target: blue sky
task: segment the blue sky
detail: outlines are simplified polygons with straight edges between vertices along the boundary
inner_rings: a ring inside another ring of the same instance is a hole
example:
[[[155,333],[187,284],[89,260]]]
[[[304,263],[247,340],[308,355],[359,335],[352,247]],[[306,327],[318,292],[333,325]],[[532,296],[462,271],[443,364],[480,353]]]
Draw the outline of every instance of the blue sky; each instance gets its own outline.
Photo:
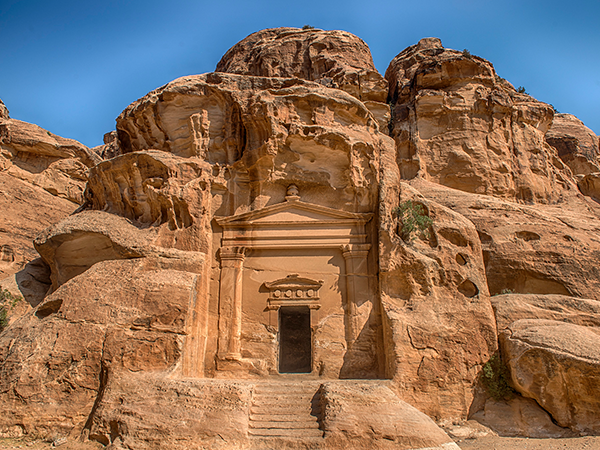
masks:
[[[91,147],[102,143],[103,134],[115,128],[115,119],[126,106],[148,92],[180,76],[211,72],[227,49],[252,32],[269,27],[310,25],[324,29],[342,29],[358,35],[370,46],[376,67],[383,74],[394,56],[423,37],[439,37],[447,48],[465,49],[492,62],[500,75],[542,101],[551,103],[561,112],[574,114],[598,134],[600,130],[598,107],[600,103],[600,0],[545,1],[429,0],[393,1],[365,0],[288,2],[284,1],[123,0],[69,1],[0,0],[0,95],[13,118],[35,123],[59,135],[75,139]]]

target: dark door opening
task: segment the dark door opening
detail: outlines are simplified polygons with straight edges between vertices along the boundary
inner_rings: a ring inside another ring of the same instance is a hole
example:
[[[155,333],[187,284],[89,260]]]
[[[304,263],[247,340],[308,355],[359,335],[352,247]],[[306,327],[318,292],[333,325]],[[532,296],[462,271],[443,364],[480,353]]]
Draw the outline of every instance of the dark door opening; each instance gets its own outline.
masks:
[[[279,373],[310,373],[312,366],[312,345],[310,315],[310,309],[307,307],[280,307],[279,312]]]

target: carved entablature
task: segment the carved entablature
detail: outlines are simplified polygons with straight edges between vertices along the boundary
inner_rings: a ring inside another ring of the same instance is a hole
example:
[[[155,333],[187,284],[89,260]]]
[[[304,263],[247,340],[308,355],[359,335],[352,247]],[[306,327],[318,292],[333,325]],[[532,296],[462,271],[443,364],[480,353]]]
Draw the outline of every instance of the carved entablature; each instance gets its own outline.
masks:
[[[269,292],[269,297],[267,301],[267,310],[276,310],[283,306],[307,306],[312,309],[316,309],[320,308],[319,299],[319,290],[323,284],[323,281],[316,281],[311,279],[299,277],[299,274],[291,274],[285,278],[270,282],[263,283],[265,287]]]

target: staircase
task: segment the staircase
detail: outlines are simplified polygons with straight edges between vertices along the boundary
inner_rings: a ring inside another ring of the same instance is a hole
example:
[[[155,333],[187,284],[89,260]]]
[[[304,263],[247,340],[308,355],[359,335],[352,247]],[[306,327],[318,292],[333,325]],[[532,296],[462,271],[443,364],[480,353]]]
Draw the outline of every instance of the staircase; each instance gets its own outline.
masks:
[[[255,388],[250,409],[249,426],[249,436],[256,438],[275,438],[311,440],[323,438],[323,432],[319,428],[320,406],[319,383],[273,381],[258,383]]]

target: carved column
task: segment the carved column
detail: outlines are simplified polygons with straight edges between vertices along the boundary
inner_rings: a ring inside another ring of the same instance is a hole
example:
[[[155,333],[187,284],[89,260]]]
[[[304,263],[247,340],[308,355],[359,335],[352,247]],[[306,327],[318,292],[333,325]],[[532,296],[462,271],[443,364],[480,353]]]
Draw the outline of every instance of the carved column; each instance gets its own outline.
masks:
[[[222,360],[241,360],[241,348],[242,306],[242,280],[243,264],[245,256],[245,247],[224,247],[220,249],[221,269],[220,283],[219,314],[218,358]]]
[[[361,330],[362,322],[359,320],[358,307],[364,303],[370,300],[367,258],[370,247],[370,244],[352,244],[342,246],[342,253],[345,259],[346,271],[346,284],[347,288],[346,311],[347,318],[346,323],[346,338],[349,346],[351,346],[357,338]]]

